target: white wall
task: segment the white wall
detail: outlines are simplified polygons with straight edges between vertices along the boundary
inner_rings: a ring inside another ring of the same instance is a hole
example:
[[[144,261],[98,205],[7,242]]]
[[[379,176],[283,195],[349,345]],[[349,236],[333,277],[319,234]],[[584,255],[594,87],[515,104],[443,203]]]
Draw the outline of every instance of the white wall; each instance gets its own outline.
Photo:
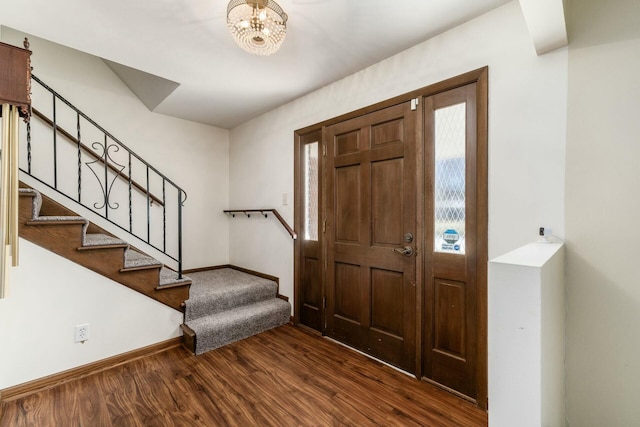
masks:
[[[20,239],[20,266],[10,269],[10,284],[7,298],[0,300],[0,342],[2,346],[0,353],[0,389],[12,386],[159,342],[181,335],[179,325],[183,322],[181,313],[27,241]],[[74,342],[75,325],[90,323],[90,339],[83,344]]]
[[[399,54],[244,124],[231,131],[230,158],[230,206],[239,208],[268,207],[282,208],[282,193],[293,194],[293,131],[298,129],[487,65],[489,70],[489,252],[492,258],[535,239],[538,226],[551,227],[556,235],[564,236],[564,157],[566,128],[567,48],[537,57],[517,1],[511,3]],[[230,263],[280,276],[282,294],[293,296],[293,243],[278,225],[237,218],[230,225]],[[292,204],[282,210],[285,217],[291,224],[293,219]]]
[[[144,105],[99,58],[36,37],[29,36],[9,28],[3,27],[1,41],[22,47],[22,40],[28,36],[31,44],[33,73],[107,130],[184,189],[189,195],[183,209],[183,231],[184,269],[224,264],[228,263],[228,222],[222,211],[228,204],[229,178],[229,132],[226,130],[150,112]],[[95,179],[87,173],[84,186]],[[34,105],[42,110],[46,107],[34,99]],[[106,225],[111,232],[119,231]]]
[[[640,147],[640,2],[633,0],[617,0],[604,3],[597,0],[571,0],[569,10],[569,86],[566,191],[568,316],[567,331],[567,379],[569,424],[576,427],[637,425],[640,421],[640,342],[638,331],[640,324],[640,263],[638,257],[640,199],[638,195]]]

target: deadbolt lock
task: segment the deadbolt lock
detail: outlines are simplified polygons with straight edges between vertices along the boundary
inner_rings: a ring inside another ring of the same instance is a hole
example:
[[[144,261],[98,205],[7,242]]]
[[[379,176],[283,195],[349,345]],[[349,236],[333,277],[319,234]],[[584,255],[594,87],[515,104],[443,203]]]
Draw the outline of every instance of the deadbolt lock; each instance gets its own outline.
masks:
[[[413,240],[413,234],[409,232],[407,232],[404,236],[404,241],[407,243],[411,243]]]

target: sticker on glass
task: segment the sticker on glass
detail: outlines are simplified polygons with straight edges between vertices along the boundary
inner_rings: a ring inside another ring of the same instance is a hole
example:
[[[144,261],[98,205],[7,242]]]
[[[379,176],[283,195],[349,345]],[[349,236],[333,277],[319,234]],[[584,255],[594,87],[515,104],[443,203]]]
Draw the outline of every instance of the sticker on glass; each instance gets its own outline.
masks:
[[[444,241],[442,244],[442,250],[449,251],[460,251],[460,245],[456,244],[459,241],[460,237],[459,233],[453,229],[448,229],[443,232],[442,237]]]

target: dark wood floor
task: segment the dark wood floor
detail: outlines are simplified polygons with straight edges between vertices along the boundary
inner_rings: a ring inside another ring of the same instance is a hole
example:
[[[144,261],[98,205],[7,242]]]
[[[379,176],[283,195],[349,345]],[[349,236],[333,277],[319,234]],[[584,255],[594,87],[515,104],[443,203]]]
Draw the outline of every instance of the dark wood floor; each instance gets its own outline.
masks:
[[[431,385],[421,382],[327,340],[307,333],[291,326],[284,326],[196,357],[179,347],[23,398],[3,404],[0,426],[329,426],[334,425],[367,426],[487,426],[487,415],[473,405]]]

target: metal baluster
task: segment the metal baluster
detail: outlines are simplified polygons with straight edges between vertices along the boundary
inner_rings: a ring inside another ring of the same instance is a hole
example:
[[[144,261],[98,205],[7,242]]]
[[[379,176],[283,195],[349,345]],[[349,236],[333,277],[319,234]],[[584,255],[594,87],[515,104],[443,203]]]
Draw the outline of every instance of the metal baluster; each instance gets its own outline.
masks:
[[[81,114],[77,113],[77,152],[78,156],[77,160],[77,166],[78,180],[77,184],[78,194],[78,203],[81,203],[81,188],[82,190],[81,183],[81,164],[82,166],[81,157],[81,134],[80,115]]]
[[[31,149],[31,121],[30,119],[27,123],[27,172],[30,176],[31,174],[31,162],[32,158]],[[31,112],[31,106],[29,106],[30,112],[30,117],[34,117],[33,116]]]
[[[56,97],[54,93],[53,98],[53,151],[54,173],[54,188],[57,189],[57,133],[56,110]]]
[[[131,158],[132,156],[130,150],[128,153],[128,187],[129,195],[128,193],[129,211],[129,232],[132,233],[132,177],[132,163]]]
[[[150,210],[151,202],[150,204],[149,179],[149,167],[147,163],[146,170],[146,187],[147,209],[147,243],[151,242],[150,241]]]
[[[182,194],[182,190],[178,189],[178,278],[182,280]]]
[[[162,195],[163,207],[162,205],[163,211],[163,252],[167,253],[166,252],[166,188],[166,180],[163,176],[162,187]]]

